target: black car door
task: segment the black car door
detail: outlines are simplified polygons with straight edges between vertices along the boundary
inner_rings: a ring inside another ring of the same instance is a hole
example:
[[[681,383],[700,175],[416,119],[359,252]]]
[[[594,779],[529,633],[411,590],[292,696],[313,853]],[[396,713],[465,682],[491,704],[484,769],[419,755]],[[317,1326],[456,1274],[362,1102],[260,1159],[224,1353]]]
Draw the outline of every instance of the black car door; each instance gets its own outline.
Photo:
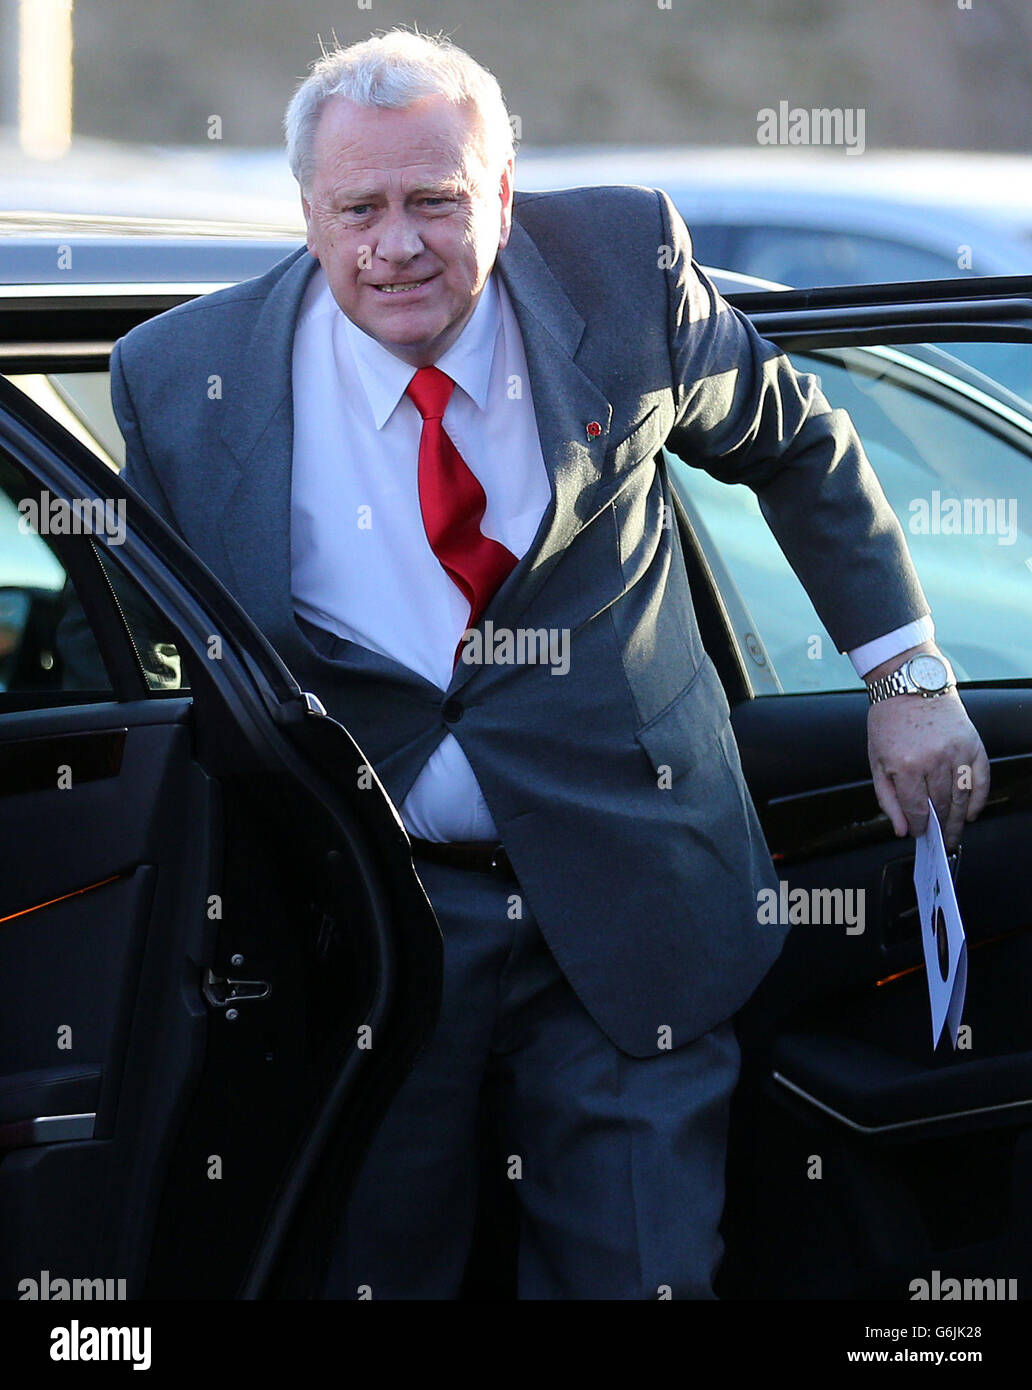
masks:
[[[804,889],[786,950],[739,1021],[746,1061],[732,1125],[722,1295],[731,1298],[934,1298],[952,1277],[976,1299],[1025,1297],[1032,1286],[1032,1015],[1028,1007],[1032,944],[1028,859],[1032,806],[1032,283],[1012,278],[736,296],[732,301],[819,381],[831,405],[847,408],[905,532],[936,623],[936,639],[955,666],[964,703],[991,756],[992,792],[982,817],[965,828],[955,883],[970,947],[967,1004],[958,1049],[944,1039],[933,1049],[920,926],[913,883],[914,840],[896,838],[873,793],[866,747],[866,695],[847,658],[837,652],[764,524],[755,497],[667,459],[680,503],[697,601],[706,612],[706,640],[728,687],[744,769],[786,892]]]
[[[0,1298],[315,1296],[347,1184],[382,1113],[435,1019],[440,987],[441,937],[396,814],[347,733],[301,690],[231,597],[114,473],[7,382],[0,379]],[[138,624],[161,638],[145,652]]]

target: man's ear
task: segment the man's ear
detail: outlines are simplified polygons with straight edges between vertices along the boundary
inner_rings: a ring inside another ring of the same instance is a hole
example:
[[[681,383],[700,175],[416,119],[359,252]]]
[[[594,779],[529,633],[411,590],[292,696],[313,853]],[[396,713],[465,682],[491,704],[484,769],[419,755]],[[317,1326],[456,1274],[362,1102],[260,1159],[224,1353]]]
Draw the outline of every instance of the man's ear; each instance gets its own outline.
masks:
[[[301,202],[306,224],[307,233],[306,240],[309,252],[318,260],[318,255],[315,244],[314,228],[311,207],[302,189],[301,194]]]
[[[499,188],[501,204],[501,224],[499,245],[500,250],[507,244],[511,230],[514,186],[514,158],[510,155],[506,162],[501,175]]]

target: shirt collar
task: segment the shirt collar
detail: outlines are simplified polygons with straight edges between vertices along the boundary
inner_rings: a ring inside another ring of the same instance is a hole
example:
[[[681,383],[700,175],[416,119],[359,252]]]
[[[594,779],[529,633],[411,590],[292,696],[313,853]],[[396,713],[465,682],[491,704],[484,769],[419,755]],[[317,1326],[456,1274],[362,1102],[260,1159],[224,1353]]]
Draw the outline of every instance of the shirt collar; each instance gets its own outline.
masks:
[[[501,325],[501,317],[495,274],[494,270],[489,275],[472,314],[455,341],[434,365],[451,377],[474,401],[480,409],[486,409],[494,350]],[[397,407],[417,369],[392,353],[354,324],[342,311],[338,317],[347,338],[359,378],[364,388],[378,429],[382,428]]]

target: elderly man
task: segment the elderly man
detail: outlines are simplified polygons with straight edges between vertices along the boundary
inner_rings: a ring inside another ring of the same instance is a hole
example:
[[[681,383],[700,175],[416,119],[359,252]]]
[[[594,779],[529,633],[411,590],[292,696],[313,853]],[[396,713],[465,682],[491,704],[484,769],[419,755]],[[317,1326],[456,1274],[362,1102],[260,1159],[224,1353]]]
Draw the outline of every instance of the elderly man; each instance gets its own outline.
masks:
[[[308,227],[307,245],[258,280],[201,299],[141,326],[115,347],[112,396],[127,442],[127,479],[182,533],[255,617],[300,680],[352,731],[399,808],[444,935],[445,977],[440,1022],[382,1125],[351,1198],[326,1288],[327,1297],[453,1298],[460,1290],[476,1204],[478,1106],[491,1103],[522,1212],[518,1287],[527,1298],[709,1298],[719,1257],[727,1115],[740,1061],[732,1019],[777,956],[785,930],[758,923],[757,892],[777,882],[743,778],[722,689],[700,640],[658,450],[664,444],[724,481],[748,484],[836,642],[877,690],[868,725],[877,796],[899,835],[922,831],[930,794],[952,844],[985,802],[988,764],[940,653],[906,546],[847,418],[725,303],[692,260],[689,234],[664,193],[634,187],[516,194],[508,112],[494,78],[453,45],[398,31],[323,56],[290,102],[285,129]],[[218,403],[196,387],[215,373],[223,384]]]

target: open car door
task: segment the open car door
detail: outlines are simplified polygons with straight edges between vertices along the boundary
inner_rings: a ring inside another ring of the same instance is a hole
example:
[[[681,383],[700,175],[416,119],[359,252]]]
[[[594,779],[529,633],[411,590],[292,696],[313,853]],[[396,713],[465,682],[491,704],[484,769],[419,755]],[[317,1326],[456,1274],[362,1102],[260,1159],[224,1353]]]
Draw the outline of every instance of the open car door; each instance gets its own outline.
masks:
[[[343,1199],[375,1127],[435,1020],[440,992],[441,939],[396,813],[347,733],[298,685],[234,600],[117,475],[9,383],[0,379],[0,1298],[60,1297],[56,1281],[92,1281],[63,1297],[317,1297]],[[159,671],[142,661],[125,595],[164,634]],[[63,635],[74,608],[79,617],[73,641]]]
[[[964,703],[991,757],[992,790],[983,815],[964,830],[956,887],[970,949],[966,1007],[957,1050],[945,1038],[933,1049],[921,930],[913,882],[914,840],[896,838],[874,795],[866,749],[867,696],[847,657],[837,652],[761,517],[762,494],[723,486],[671,456],[667,463],[680,504],[697,605],[706,612],[705,640],[728,688],[743,766],[780,874],[793,929],[784,953],[739,1021],[746,1060],[731,1133],[723,1298],[934,1298],[952,1277],[976,1299],[1027,1297],[1032,1284],[1032,901],[1028,857],[1032,826],[1032,283],[1009,278],[732,296],[761,332],[784,347],[800,370],[816,374],[832,406],[847,409],[908,541],[936,623],[936,639],[954,665]]]

